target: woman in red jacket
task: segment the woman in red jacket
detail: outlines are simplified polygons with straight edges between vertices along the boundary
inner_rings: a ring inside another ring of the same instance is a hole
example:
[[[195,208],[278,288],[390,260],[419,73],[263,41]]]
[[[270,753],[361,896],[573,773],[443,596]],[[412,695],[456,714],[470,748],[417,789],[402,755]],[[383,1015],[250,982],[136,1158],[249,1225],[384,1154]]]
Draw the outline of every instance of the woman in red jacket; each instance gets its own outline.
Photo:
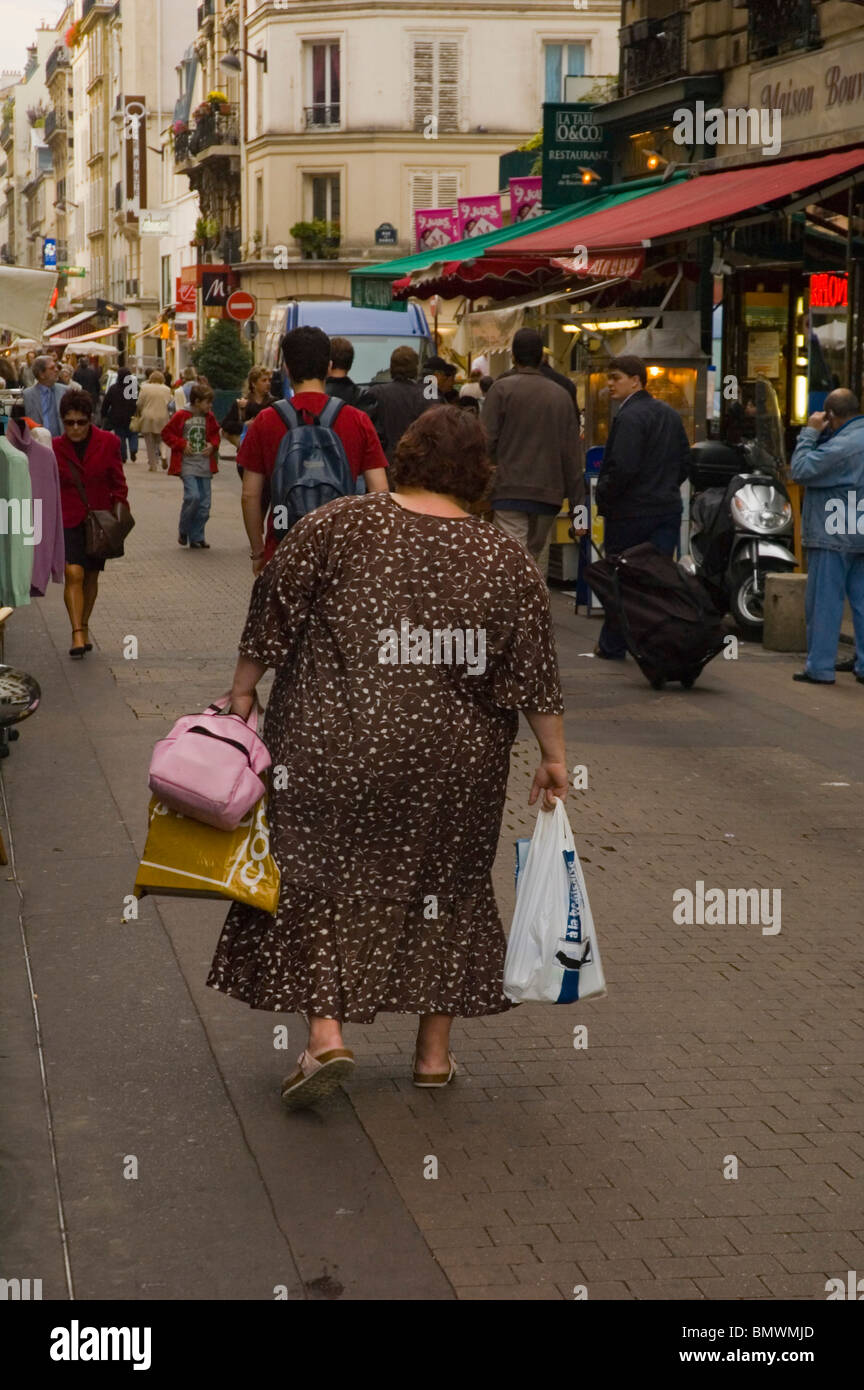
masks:
[[[93,400],[89,393],[77,387],[66,392],[60,400],[59,413],[64,433],[51,440],[58,468],[65,546],[65,576],[64,599],[72,626],[72,645],[69,656],[80,660],[92,647],[89,638],[88,625],[98,590],[98,576],[106,562],[87,556],[85,548],[85,519],[88,512],[74,479],[78,476],[91,510],[112,509],[115,501],[127,502],[128,490],[121,462],[119,441],[113,433],[97,428],[92,424]]]
[[[212,475],[218,471],[217,459],[220,441],[220,427],[210,408],[213,398],[212,389],[197,382],[190,390],[189,409],[176,411],[162,430],[162,439],[171,448],[170,474],[182,476],[183,498],[179,520],[178,543],[193,549],[210,549],[204,538],[204,529],[210,513]]]

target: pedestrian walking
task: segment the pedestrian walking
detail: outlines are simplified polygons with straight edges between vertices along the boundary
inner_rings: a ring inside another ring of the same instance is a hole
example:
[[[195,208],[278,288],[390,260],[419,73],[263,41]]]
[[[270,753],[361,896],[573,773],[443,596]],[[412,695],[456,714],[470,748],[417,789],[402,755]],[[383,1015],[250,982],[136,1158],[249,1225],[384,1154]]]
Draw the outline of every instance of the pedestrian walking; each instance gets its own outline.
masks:
[[[172,392],[166,384],[162,372],[154,369],[140,388],[138,396],[138,411],[139,431],[143,438],[147,452],[149,472],[158,472],[160,461],[164,469],[168,465],[162,456],[161,443],[162,432],[170,417],[169,404],[172,400]]]
[[[585,491],[583,451],[571,403],[559,386],[540,372],[544,345],[539,331],[525,328],[516,331],[511,347],[514,369],[495,380],[488,392],[483,409],[483,422],[489,441],[490,454],[496,469],[491,500],[495,525],[521,543],[538,563],[545,578],[543,559],[554,522],[566,497],[577,530],[584,531],[575,508],[584,506]]]
[[[327,376],[325,380],[325,388],[328,395],[342,400],[365,413],[375,424],[377,413],[377,400],[368,387],[353,382],[349,374],[354,361],[355,351],[351,341],[343,337],[334,337],[330,339],[331,349],[331,359]]]
[[[190,392],[192,387],[197,379],[197,372],[194,366],[188,365],[182,371],[180,379],[176,384],[174,395],[175,404],[177,409],[188,409]]]
[[[449,1037],[453,1018],[499,1014],[511,1006],[502,989],[505,942],[491,881],[504,804],[511,749],[523,710],[541,751],[528,802],[550,808],[568,792],[561,697],[547,591],[523,547],[461,507],[482,497],[491,476],[482,427],[469,413],[447,407],[426,412],[408,428],[395,453],[395,493],[337,499],[300,519],[255,584],[231,692],[231,711],[247,718],[264,671],[276,669],[263,734],[279,776],[270,795],[271,848],[282,876],[276,915],[234,904],[227,916],[207,984],[259,1010],[302,1013],[308,1025],[308,1043],[281,1091],[289,1108],[310,1105],[338,1085],[355,1065],[341,1031],[346,1022],[370,1024],[380,1011],[419,1015],[413,1079],[418,1087],[444,1087],[456,1073]],[[434,636],[463,639],[445,649]]]
[[[128,490],[122,466],[119,443],[115,435],[93,425],[94,403],[90,395],[77,387],[64,392],[58,408],[64,432],[52,441],[59,477],[64,534],[65,564],[64,600],[72,629],[71,659],[80,659],[93,648],[89,638],[89,623],[98,592],[99,576],[106,562],[89,556],[86,551],[85,522],[88,510],[112,510],[117,501],[127,502]]]
[[[25,359],[20,368],[20,378],[22,387],[26,389],[36,384],[36,377],[33,366],[37,356],[36,352],[32,350],[28,350],[25,355]]]
[[[101,375],[93,360],[81,355],[72,376],[72,381],[90,394],[94,403],[94,409],[98,407],[101,390]]]
[[[61,433],[59,406],[66,390],[58,381],[59,370],[57,362],[53,356],[44,355],[35,358],[31,367],[36,383],[24,389],[22,396],[26,415],[36,423],[50,430],[52,437],[57,436]]]
[[[265,506],[264,497],[287,426],[273,405],[259,413],[251,423],[238,453],[237,463],[244,471],[241,503],[245,528],[249,539],[253,573],[257,574],[272,556],[284,532],[277,532],[273,506]],[[331,356],[330,339],[320,328],[302,327],[287,332],[281,342],[282,358],[294,392],[290,402],[301,422],[310,423],[317,420],[330,402],[324,387]],[[341,443],[355,481],[362,476],[368,493],[387,491],[386,461],[374,427],[366,414],[349,405],[342,405],[332,429]]]
[[[835,683],[835,669],[849,669],[843,664],[835,666],[845,598],[850,602],[855,636],[854,672],[859,683],[864,683],[864,532],[859,531],[859,519],[864,513],[864,420],[855,394],[842,387],[827,395],[824,411],[812,414],[801,431],[791,461],[791,477],[806,486],[802,515],[802,542],[807,551],[807,580],[805,601],[808,657],[803,671],[794,674],[793,680],[811,683]]]
[[[425,396],[423,387],[418,381],[419,357],[415,350],[406,345],[393,350],[390,360],[390,381],[374,384],[369,388],[377,403],[376,426],[387,461],[392,462],[397,444],[411,423],[430,407],[432,401]]]
[[[205,527],[211,511],[212,475],[218,471],[218,455],[220,440],[220,428],[212,409],[213,391],[197,382],[191,388],[188,410],[177,410],[162,430],[162,439],[171,449],[169,474],[182,477],[183,495],[178,528],[178,543],[193,549],[210,549],[205,537]]]
[[[679,414],[668,405],[652,397],[646,390],[647,370],[643,361],[634,355],[613,357],[607,369],[607,382],[610,396],[619,406],[610,430],[596,486],[597,506],[605,521],[605,557],[610,558],[641,543],[650,542],[663,554],[672,556],[678,543],[682,512],[680,485],[688,475],[690,444]],[[617,617],[608,607],[594,654],[603,659],[625,659],[626,643]]]
[[[137,461],[138,443],[138,435],[131,427],[132,420],[138,409],[137,382],[129,367],[119,367],[116,379],[106,392],[102,405],[102,417],[103,425],[117,436],[121,449],[121,456],[123,463]]]
[[[264,409],[273,403],[270,387],[271,374],[268,368],[260,366],[253,366],[248,375],[246,393],[234,401],[222,421],[221,428],[223,434],[238,448],[245,433],[246,426]],[[242,478],[242,470],[238,464],[238,471]]]
[[[439,355],[433,355],[426,359],[424,366],[424,384],[432,385],[430,378],[434,375],[435,383],[435,393],[430,400],[430,404],[458,404],[459,398],[459,392],[455,387],[455,381],[457,373],[457,367]]]

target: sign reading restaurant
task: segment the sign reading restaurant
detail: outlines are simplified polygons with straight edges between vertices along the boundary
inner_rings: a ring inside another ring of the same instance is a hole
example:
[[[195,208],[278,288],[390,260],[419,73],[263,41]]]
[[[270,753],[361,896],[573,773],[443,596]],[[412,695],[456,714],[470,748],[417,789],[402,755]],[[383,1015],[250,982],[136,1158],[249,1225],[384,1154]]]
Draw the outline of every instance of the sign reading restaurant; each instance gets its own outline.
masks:
[[[851,139],[859,139],[864,116],[864,43],[860,42],[805,54],[794,59],[764,67],[750,74],[749,99],[751,107],[780,111],[782,119],[782,143],[784,148],[793,141],[817,135],[848,131]]]

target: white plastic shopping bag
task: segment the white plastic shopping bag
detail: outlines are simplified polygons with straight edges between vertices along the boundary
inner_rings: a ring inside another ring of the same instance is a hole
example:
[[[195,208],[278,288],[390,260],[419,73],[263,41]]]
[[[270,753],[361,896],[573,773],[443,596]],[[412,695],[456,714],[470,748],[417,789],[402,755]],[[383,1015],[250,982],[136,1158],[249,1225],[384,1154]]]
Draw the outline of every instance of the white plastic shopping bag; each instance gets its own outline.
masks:
[[[539,811],[532,840],[517,840],[516,904],[505,960],[503,990],[512,1002],[568,1003],[606,993],[605,980],[584,878],[563,802],[558,799],[554,811]]]

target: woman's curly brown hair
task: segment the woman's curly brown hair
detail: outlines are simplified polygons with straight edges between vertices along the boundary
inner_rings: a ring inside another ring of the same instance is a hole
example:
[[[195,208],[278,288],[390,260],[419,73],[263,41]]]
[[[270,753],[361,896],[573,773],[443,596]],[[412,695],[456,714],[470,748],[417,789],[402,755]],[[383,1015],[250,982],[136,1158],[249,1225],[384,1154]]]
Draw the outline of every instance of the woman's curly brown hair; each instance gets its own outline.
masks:
[[[484,496],[492,475],[492,466],[488,457],[486,434],[475,413],[454,406],[438,405],[429,408],[410,425],[397,445],[390,471],[391,480],[396,486],[424,488],[434,492],[453,495],[467,502],[477,502]]]

